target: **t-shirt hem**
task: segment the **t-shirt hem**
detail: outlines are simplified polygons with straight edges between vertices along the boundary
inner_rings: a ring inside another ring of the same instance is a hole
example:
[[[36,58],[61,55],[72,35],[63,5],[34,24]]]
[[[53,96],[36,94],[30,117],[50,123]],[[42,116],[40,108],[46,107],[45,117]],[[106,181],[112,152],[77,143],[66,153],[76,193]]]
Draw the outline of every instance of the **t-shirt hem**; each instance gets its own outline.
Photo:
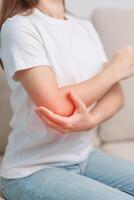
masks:
[[[17,169],[16,171],[14,170],[16,172],[11,172],[11,168],[9,173],[6,172],[10,170],[3,170],[2,172],[2,169],[0,175],[2,178],[11,179],[21,178],[31,175],[36,172],[43,169],[52,168],[64,166],[68,166],[74,164],[80,163],[86,160],[92,151],[96,149],[94,148],[93,148],[91,149],[90,150],[87,155],[82,158],[84,159],[80,159],[76,161],[72,162],[64,163],[61,164],[57,163],[59,164],[45,165],[41,166],[35,169],[26,169],[25,172],[22,173],[22,171],[17,173]],[[22,170],[24,170],[23,168]]]
[[[48,62],[42,62],[38,61],[40,62],[35,62],[28,64],[17,66],[16,67],[14,70],[13,72],[13,70],[9,72],[8,73],[10,78],[13,78],[14,75],[17,71],[24,70],[37,67],[43,66],[46,67],[44,66],[48,66],[52,67],[50,63]]]

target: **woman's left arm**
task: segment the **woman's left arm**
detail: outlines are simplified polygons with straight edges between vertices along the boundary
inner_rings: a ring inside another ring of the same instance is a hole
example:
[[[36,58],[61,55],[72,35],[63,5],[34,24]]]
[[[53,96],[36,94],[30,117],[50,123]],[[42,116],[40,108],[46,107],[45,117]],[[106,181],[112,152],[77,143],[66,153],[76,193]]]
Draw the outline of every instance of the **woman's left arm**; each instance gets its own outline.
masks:
[[[101,115],[101,119],[100,123],[101,123],[107,120],[113,116],[122,108],[123,108],[124,104],[124,96],[121,85],[119,84],[121,83],[116,83],[116,84],[112,86],[110,90],[106,92],[104,96],[98,100],[97,105],[96,103],[95,107],[89,112],[93,115],[97,113],[99,113]]]

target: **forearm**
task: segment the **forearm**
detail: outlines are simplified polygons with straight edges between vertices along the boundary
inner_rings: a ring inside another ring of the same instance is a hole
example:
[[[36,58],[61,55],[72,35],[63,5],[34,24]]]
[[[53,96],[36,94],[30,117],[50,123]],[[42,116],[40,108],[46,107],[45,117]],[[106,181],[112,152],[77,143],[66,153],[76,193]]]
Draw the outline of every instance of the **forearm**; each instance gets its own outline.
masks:
[[[88,107],[91,105],[103,96],[117,81],[112,75],[110,72],[109,68],[107,68],[105,69],[90,79],[83,82],[77,84],[64,86],[60,88],[60,93],[62,93],[62,96],[65,96],[67,93],[69,89],[73,89],[80,97],[87,107]],[[69,109],[69,104],[67,110],[71,110],[71,106]]]
[[[123,107],[124,103],[124,97],[122,89],[119,83],[117,83],[107,92],[106,92],[104,96],[98,100],[97,104],[95,106],[90,112],[91,113],[94,115],[94,114],[99,113],[100,115],[100,119],[99,123],[101,123],[109,119],[113,116]]]

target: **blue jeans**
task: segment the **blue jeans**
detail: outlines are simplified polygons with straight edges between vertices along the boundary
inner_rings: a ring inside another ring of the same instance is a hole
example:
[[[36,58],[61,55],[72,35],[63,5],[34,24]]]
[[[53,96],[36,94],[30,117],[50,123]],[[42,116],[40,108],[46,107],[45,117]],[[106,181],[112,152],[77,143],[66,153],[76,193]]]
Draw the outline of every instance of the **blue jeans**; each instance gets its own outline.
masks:
[[[65,166],[45,169],[40,170],[32,174],[25,177],[14,179],[6,179],[2,178],[1,189],[7,200],[134,200],[134,162],[128,161],[109,154],[104,152],[96,149],[92,151],[88,159],[85,161],[78,164],[74,164],[69,166]]]

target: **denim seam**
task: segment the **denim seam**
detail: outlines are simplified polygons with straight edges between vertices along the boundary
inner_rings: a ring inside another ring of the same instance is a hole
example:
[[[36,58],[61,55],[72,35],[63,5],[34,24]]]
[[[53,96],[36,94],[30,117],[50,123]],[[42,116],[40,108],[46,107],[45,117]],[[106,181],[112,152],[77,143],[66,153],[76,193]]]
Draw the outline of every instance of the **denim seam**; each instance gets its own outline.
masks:
[[[120,190],[125,192],[134,196],[134,192],[129,189],[131,188],[127,187],[122,187]]]
[[[81,164],[80,163],[78,164],[80,171],[81,176],[83,174],[83,170]]]
[[[87,167],[87,165],[88,161],[86,159],[84,163],[79,163],[79,167],[81,171],[81,175],[83,175],[85,171],[85,170]],[[85,162],[86,162],[86,163],[85,164]]]
[[[119,190],[128,194],[132,196],[133,195],[134,197],[134,191],[133,193],[130,189],[130,187],[125,186],[127,187],[122,187],[122,185],[114,186],[112,184],[108,184],[106,185],[110,186],[115,189]],[[99,181],[99,182],[103,183],[100,181]],[[104,182],[104,184],[105,184],[105,183]]]
[[[83,175],[85,175],[87,168],[90,164],[92,156],[96,153],[97,153],[101,150],[95,149],[90,153],[92,154],[89,154],[88,160],[86,164],[85,169]]]
[[[132,188],[129,186],[123,186],[120,184],[116,185],[118,186],[111,184],[106,184],[108,185],[123,192],[125,192],[134,196],[134,191],[130,189]],[[104,182],[104,184],[105,184],[105,183]]]

